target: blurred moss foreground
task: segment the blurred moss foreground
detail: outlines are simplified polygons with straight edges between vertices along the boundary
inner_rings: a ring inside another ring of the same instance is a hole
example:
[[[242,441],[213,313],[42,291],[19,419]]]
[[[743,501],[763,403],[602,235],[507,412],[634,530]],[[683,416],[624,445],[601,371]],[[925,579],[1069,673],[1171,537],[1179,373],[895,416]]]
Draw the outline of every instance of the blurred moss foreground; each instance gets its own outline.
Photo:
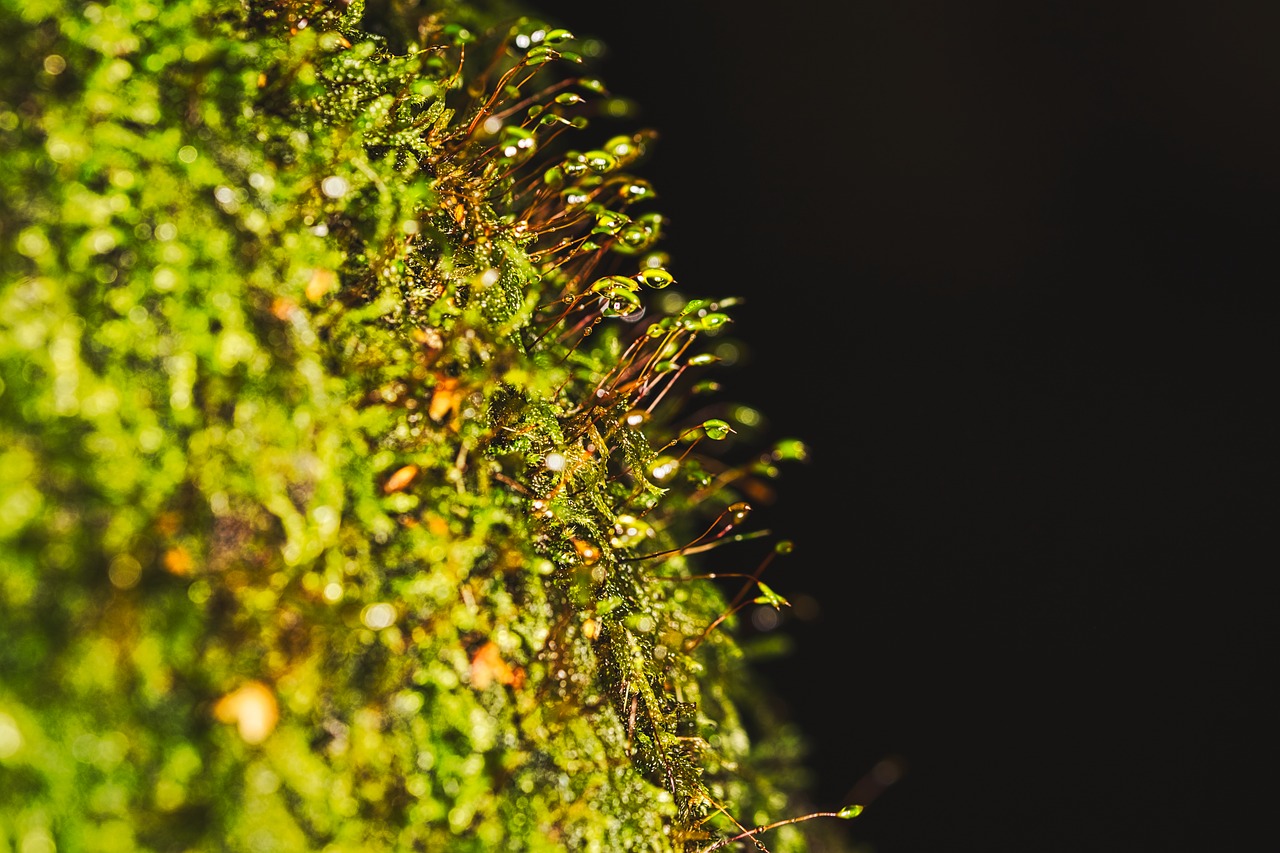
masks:
[[[720,459],[740,435],[716,407],[712,365],[728,302],[679,296],[658,245],[663,223],[648,183],[631,173],[653,139],[645,132],[596,139],[589,118],[617,110],[569,32],[488,6],[402,3],[77,2],[0,0],[0,711],[0,851],[690,851],[754,846],[743,831],[803,812],[797,737],[771,718],[732,632],[741,607],[787,604],[752,574],[788,544],[758,551],[731,588],[697,574],[695,552],[753,547],[746,500],[804,447],[788,441],[732,465]],[[761,832],[771,851],[805,850],[818,819]]]

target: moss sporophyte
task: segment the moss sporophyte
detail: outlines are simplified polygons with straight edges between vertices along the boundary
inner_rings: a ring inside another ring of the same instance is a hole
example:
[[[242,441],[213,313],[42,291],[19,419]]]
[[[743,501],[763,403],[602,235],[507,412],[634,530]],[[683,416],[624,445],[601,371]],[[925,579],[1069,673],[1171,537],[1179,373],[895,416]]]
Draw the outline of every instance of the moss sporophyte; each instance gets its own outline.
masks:
[[[697,563],[709,549],[749,549],[771,534],[750,528],[750,501],[804,445],[790,440],[731,465],[718,450],[741,438],[710,377],[733,299],[683,296],[660,246],[665,222],[649,183],[635,174],[656,138],[647,130],[593,137],[592,119],[617,112],[568,31],[495,4],[450,2],[0,1],[0,242],[0,849],[82,851],[477,851],[809,849],[817,816],[851,817],[857,809],[823,811],[807,804],[800,735],[774,717],[733,629],[743,606],[787,606],[760,574],[789,545],[779,541],[742,571],[710,572]]]

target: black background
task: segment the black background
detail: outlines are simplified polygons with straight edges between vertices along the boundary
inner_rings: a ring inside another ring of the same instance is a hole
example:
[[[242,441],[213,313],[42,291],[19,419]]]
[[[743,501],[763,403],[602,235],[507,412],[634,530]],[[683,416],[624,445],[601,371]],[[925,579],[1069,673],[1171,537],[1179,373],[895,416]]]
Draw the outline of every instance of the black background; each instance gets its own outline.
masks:
[[[1266,688],[1275,675],[1267,642],[1274,617],[1274,432],[1265,413],[1275,394],[1280,151],[1280,3],[796,1],[765,6],[684,2],[589,3],[544,1],[533,8],[609,50],[595,66],[612,91],[638,104],[637,123],[661,134],[645,167],[672,222],[665,244],[678,280],[690,296],[742,295],[734,329],[749,356],[718,375],[729,394],[766,414],[766,437],[799,436],[813,449],[809,464],[784,468],[777,501],[752,518],[797,543],[766,578],[795,604],[778,630],[794,640],[793,652],[763,671],[812,739],[817,805],[869,804],[846,834],[863,853],[942,851],[1185,851],[1266,849],[1275,784]]]

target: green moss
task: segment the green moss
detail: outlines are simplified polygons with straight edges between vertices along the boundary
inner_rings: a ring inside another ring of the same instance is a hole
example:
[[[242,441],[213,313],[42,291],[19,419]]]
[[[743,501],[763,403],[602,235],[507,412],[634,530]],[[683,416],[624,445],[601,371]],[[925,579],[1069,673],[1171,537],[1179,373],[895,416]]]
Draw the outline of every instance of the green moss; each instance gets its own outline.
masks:
[[[735,467],[715,455],[734,428],[720,419],[690,422],[689,396],[715,366],[703,353],[728,318],[716,300],[681,296],[659,250],[662,221],[638,168],[652,135],[593,139],[590,121],[610,100],[575,60],[573,36],[498,5],[334,2],[3,3],[0,87],[0,611],[0,850],[614,850],[695,851],[756,825],[795,817],[804,803],[799,739],[772,719],[732,630],[737,606],[696,569],[699,548],[735,537],[748,482],[801,455],[794,441]],[[805,849],[797,823],[769,832],[770,850]],[[761,603],[786,604],[761,584]]]

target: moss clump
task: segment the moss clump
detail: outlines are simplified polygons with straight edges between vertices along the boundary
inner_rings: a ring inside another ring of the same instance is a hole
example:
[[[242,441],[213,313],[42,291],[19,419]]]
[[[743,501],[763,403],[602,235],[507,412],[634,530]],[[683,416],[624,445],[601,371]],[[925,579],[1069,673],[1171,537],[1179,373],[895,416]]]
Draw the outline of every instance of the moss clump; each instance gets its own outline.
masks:
[[[0,58],[0,674],[0,851],[706,850],[756,824],[796,817],[803,798],[796,736],[770,719],[731,631],[740,602],[786,603],[750,577],[736,601],[696,571],[694,553],[745,535],[747,486],[804,450],[792,441],[730,466],[713,452],[734,434],[726,419],[691,415],[690,395],[707,390],[726,301],[680,296],[659,247],[664,221],[636,169],[654,138],[645,131],[590,141],[590,118],[612,103],[603,83],[583,75],[571,33],[494,5],[398,2],[1,2],[6,48]],[[770,831],[773,851],[804,849],[801,824]]]

